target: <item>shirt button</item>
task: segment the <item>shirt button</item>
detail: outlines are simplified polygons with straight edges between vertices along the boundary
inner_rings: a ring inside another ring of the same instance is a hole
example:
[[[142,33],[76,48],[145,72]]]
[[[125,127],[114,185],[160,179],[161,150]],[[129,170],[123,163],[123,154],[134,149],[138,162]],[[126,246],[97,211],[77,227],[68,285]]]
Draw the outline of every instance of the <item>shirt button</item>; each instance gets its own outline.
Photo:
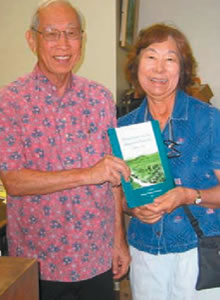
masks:
[[[156,234],[157,237],[160,237],[161,236],[161,232],[159,231],[157,231]]]

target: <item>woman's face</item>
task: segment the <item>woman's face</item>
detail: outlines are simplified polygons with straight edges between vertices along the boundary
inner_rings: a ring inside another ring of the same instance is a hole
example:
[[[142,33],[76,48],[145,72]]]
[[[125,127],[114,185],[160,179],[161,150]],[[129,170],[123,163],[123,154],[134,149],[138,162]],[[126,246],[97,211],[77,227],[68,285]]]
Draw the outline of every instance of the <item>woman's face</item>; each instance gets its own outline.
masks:
[[[154,43],[149,46],[141,51],[138,70],[138,79],[140,84],[142,88],[146,93],[149,99],[161,100],[165,99],[170,99],[170,97],[175,97],[176,89],[179,81],[180,73],[180,63],[177,46],[173,38],[169,37],[166,41],[158,43]]]

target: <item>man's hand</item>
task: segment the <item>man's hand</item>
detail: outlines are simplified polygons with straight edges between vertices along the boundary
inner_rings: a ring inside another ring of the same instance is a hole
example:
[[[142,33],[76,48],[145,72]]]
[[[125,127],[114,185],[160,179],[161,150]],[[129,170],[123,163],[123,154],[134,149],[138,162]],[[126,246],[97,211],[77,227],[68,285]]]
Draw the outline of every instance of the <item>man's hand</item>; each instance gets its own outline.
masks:
[[[123,208],[123,201],[124,195],[121,187],[115,187],[112,189],[113,191],[115,202],[115,229],[114,236],[113,261],[112,266],[114,279],[118,279],[127,274],[131,258],[126,240],[126,234],[124,218],[123,211],[122,206]]]
[[[123,176],[126,181],[129,181],[130,174],[130,170],[129,168],[124,161],[116,157],[109,155],[107,155],[88,170],[90,173],[90,184],[101,184],[107,182],[111,182],[113,186],[119,186],[121,183],[121,176]]]
[[[128,271],[131,259],[127,243],[123,240],[121,240],[120,243],[115,243],[113,251],[113,268],[112,266],[113,272],[113,277],[115,280],[119,279],[128,273]]]

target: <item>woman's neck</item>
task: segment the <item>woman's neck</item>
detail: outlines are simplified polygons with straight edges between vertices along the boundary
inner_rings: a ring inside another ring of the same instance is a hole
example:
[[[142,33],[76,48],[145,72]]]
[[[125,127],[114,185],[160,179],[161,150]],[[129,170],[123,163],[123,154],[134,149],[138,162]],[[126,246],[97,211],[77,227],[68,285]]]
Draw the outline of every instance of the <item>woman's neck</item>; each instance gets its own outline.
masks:
[[[159,121],[161,131],[163,130],[169,118],[171,117],[173,109],[174,103],[174,101],[166,102],[165,100],[164,102],[160,101],[150,101],[149,99],[148,104],[149,102],[149,106],[148,108],[153,118],[154,119]]]

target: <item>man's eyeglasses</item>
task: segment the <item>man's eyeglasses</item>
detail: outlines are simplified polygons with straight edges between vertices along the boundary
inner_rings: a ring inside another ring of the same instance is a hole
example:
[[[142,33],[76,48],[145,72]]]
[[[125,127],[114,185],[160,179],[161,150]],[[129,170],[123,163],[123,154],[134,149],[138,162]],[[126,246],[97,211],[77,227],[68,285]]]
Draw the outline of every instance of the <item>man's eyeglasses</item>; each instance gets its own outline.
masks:
[[[50,41],[58,41],[60,38],[62,33],[64,34],[66,39],[71,40],[77,40],[82,38],[83,30],[73,27],[75,28],[69,28],[63,31],[60,31],[56,29],[50,29],[42,31],[39,31],[33,27],[32,26],[32,30],[42,35],[45,40]]]

